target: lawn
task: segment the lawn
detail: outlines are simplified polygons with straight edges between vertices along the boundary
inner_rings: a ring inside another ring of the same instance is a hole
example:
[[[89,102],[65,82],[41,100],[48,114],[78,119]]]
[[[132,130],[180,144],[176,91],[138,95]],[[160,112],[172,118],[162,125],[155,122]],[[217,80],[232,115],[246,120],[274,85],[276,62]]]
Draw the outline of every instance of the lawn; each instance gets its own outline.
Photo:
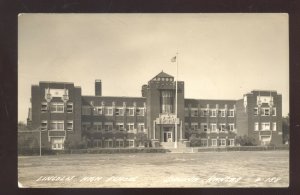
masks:
[[[90,187],[94,188],[109,187],[217,187],[288,187],[289,183],[289,151],[243,151],[241,152],[210,152],[188,153],[169,153],[107,154],[74,154],[70,155],[36,156],[22,156],[18,158],[18,173],[19,182],[25,187],[71,187],[75,188]]]

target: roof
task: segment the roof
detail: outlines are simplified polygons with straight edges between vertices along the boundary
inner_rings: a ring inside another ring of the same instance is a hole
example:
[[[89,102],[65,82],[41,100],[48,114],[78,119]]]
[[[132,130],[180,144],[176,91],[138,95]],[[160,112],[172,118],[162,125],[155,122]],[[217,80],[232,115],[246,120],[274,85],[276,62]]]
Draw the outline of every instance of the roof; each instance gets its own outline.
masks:
[[[154,77],[153,76],[153,80],[155,78],[174,78],[174,77],[162,71],[160,73]]]

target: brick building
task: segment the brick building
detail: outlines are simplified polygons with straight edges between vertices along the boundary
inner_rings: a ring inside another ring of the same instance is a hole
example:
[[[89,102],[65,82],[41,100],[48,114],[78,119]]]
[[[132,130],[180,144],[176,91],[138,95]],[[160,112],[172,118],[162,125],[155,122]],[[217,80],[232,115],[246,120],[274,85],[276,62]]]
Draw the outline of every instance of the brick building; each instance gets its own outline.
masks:
[[[42,133],[42,145],[55,150],[64,149],[65,143],[78,142],[87,137],[90,141],[89,147],[135,147],[143,144],[143,140],[151,140],[152,147],[163,146],[176,143],[180,146],[187,143],[190,136],[195,135],[200,138],[201,146],[205,147],[232,146],[236,145],[236,137],[246,135],[253,138],[260,145],[272,144],[282,144],[282,96],[275,91],[263,91],[255,90],[238,100],[184,99],[184,81],[178,81],[177,105],[177,117],[175,113],[175,84],[174,77],[165,73],[161,72],[141,87],[142,97],[118,97],[102,96],[102,80],[95,80],[95,96],[86,96],[81,94],[81,87],[75,87],[73,83],[55,82],[41,82],[37,85],[33,85],[31,91],[31,105],[28,123],[34,129],[40,129]],[[175,129],[175,123],[177,127],[177,133]]]

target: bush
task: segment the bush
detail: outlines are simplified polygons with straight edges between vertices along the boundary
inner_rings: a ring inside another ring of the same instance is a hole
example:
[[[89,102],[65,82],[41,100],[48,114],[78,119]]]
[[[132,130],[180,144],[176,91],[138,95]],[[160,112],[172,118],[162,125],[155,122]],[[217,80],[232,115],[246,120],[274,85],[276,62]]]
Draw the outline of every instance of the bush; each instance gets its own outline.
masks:
[[[241,146],[256,146],[257,144],[254,138],[252,138],[248,136],[244,135],[245,136],[241,136],[237,137],[236,142],[238,144]]]

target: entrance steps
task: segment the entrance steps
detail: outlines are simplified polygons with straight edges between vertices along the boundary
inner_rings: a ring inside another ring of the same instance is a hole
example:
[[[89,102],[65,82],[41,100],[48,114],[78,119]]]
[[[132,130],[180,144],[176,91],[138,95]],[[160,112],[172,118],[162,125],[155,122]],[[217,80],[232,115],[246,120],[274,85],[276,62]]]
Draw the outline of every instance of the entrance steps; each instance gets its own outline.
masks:
[[[192,148],[186,147],[186,145],[180,142],[177,142],[177,148],[174,148],[175,142],[161,142],[160,145],[162,148],[169,150],[172,153],[190,153],[192,152]]]

